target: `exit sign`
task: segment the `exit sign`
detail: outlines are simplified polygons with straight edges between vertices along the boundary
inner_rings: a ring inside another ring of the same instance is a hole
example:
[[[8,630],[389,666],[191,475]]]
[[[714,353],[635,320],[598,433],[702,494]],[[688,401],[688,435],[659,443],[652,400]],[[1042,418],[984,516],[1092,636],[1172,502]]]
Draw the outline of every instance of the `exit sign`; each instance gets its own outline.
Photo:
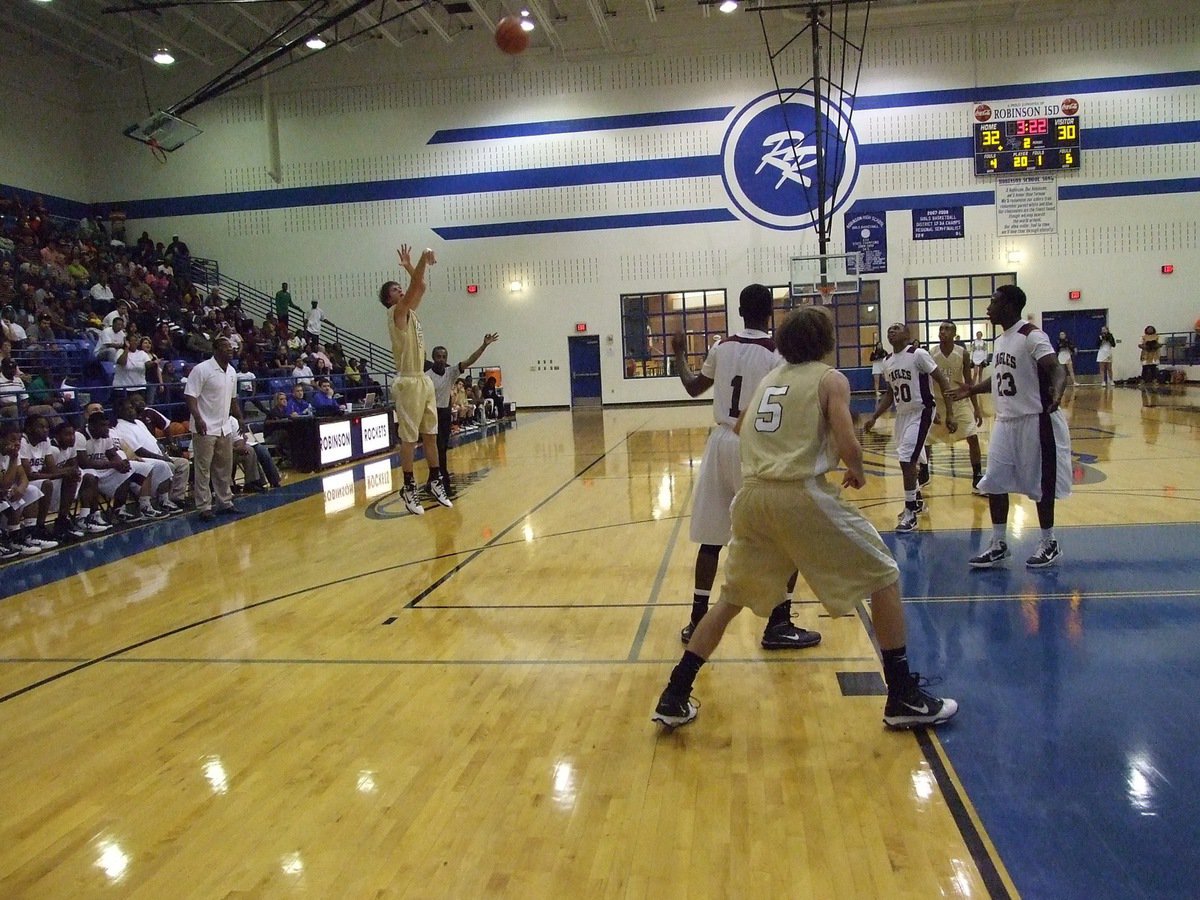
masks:
[[[1082,295],[1080,290],[1070,290],[1068,296],[1070,301],[1075,301],[1080,300]]]
[[[575,325],[575,331],[578,333],[582,333],[588,331],[586,323],[582,322],[577,322]]]

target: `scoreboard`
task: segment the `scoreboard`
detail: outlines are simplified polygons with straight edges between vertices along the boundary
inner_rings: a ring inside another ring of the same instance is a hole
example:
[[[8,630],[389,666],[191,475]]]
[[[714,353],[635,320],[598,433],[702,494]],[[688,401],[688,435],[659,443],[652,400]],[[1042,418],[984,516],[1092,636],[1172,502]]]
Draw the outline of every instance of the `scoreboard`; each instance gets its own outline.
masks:
[[[1077,115],[1027,118],[974,123],[974,156],[975,174],[979,176],[1033,173],[1050,170],[1077,169],[1080,164],[1080,131]]]

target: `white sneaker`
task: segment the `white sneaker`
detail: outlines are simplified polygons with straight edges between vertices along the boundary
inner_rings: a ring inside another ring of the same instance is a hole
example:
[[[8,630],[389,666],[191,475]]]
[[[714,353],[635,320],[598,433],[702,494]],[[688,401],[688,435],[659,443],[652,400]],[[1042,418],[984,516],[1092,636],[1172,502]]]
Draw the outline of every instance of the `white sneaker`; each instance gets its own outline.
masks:
[[[17,549],[22,556],[31,556],[40,553],[44,548],[36,544],[27,537],[22,538],[14,538],[11,543],[13,547]]]
[[[161,509],[169,514],[183,511],[183,507],[169,498],[164,498],[161,503]]]
[[[400,492],[401,499],[409,513],[415,515],[423,515],[425,511],[418,498],[415,484],[405,484],[402,488]]]
[[[431,496],[443,507],[452,508],[453,504],[446,492],[445,488],[440,479],[436,479],[427,483],[426,487]]]
[[[103,520],[99,513],[93,513],[85,519],[79,520],[78,525],[85,531],[92,534],[101,533],[111,530],[112,526]]]
[[[36,546],[40,549],[51,549],[59,546],[59,543],[55,540],[43,538],[31,533],[25,537],[25,542]]]
[[[156,519],[165,517],[167,513],[159,510],[151,506],[142,506],[138,509],[144,519]]]

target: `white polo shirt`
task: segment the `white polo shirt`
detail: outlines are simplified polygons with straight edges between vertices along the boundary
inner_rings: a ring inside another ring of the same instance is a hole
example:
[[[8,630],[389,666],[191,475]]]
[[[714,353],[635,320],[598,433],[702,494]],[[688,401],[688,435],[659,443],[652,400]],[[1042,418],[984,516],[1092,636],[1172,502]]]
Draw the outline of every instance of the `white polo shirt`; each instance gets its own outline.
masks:
[[[236,429],[231,429],[229,423],[231,419],[231,404],[236,392],[236,371],[231,367],[222,368],[214,358],[210,357],[194,367],[186,379],[185,395],[196,398],[198,411],[207,435],[228,436],[236,433]],[[197,432],[195,419],[189,419],[193,433]]]

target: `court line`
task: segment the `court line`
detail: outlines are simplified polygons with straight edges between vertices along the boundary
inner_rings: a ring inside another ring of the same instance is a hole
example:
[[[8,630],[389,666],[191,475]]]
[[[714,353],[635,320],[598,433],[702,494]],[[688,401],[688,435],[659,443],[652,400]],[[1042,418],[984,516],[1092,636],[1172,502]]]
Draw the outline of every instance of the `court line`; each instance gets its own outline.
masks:
[[[670,561],[684,518],[680,516],[676,520],[662,557],[652,588],[650,596],[627,657],[629,661],[636,661],[645,639],[662,586],[665,580]],[[681,508],[685,508],[691,499],[695,483],[694,479],[690,481],[687,494],[684,499]]]
[[[466,566],[475,560],[485,551],[499,542],[502,537],[521,524],[524,519],[536,512],[555,498],[568,487],[577,481],[591,469],[618,448],[629,441],[631,435],[638,433],[645,424],[652,420],[648,419],[626,433],[625,437],[606,449],[590,463],[537,504],[528,510],[499,532],[483,546],[472,552],[468,558],[457,564],[427,587],[405,605],[405,609],[413,608]]]
[[[920,728],[912,732],[928,764],[947,804],[948,809],[991,897],[995,900],[1008,900],[1012,896],[1001,874],[1002,861],[992,855],[991,842],[979,828],[963,795],[960,791],[948,759],[943,759],[935,747],[934,736],[930,734],[928,729]]]
[[[1191,597],[1200,596],[1200,589],[1144,590],[1108,591],[1094,591],[1076,590],[1069,592],[1043,593],[1039,591],[1031,597],[1037,600],[1074,600],[1121,599],[1151,597],[1155,598],[1172,597]],[[904,603],[935,604],[969,602],[995,602],[1027,599],[1026,594],[993,594],[991,595],[935,595],[927,597],[905,596]]]
[[[450,666],[457,667],[480,666],[534,666],[643,665],[666,666],[677,662],[676,658],[647,658],[632,660],[626,658],[566,659],[431,659],[341,658],[325,659],[303,658],[219,658],[197,657],[125,657],[103,660],[111,663],[158,664],[293,665],[402,666]],[[848,657],[805,655],[801,656],[743,657],[725,657],[713,661],[711,665],[742,665],[827,664],[861,664],[873,661],[871,657],[852,656]]]

